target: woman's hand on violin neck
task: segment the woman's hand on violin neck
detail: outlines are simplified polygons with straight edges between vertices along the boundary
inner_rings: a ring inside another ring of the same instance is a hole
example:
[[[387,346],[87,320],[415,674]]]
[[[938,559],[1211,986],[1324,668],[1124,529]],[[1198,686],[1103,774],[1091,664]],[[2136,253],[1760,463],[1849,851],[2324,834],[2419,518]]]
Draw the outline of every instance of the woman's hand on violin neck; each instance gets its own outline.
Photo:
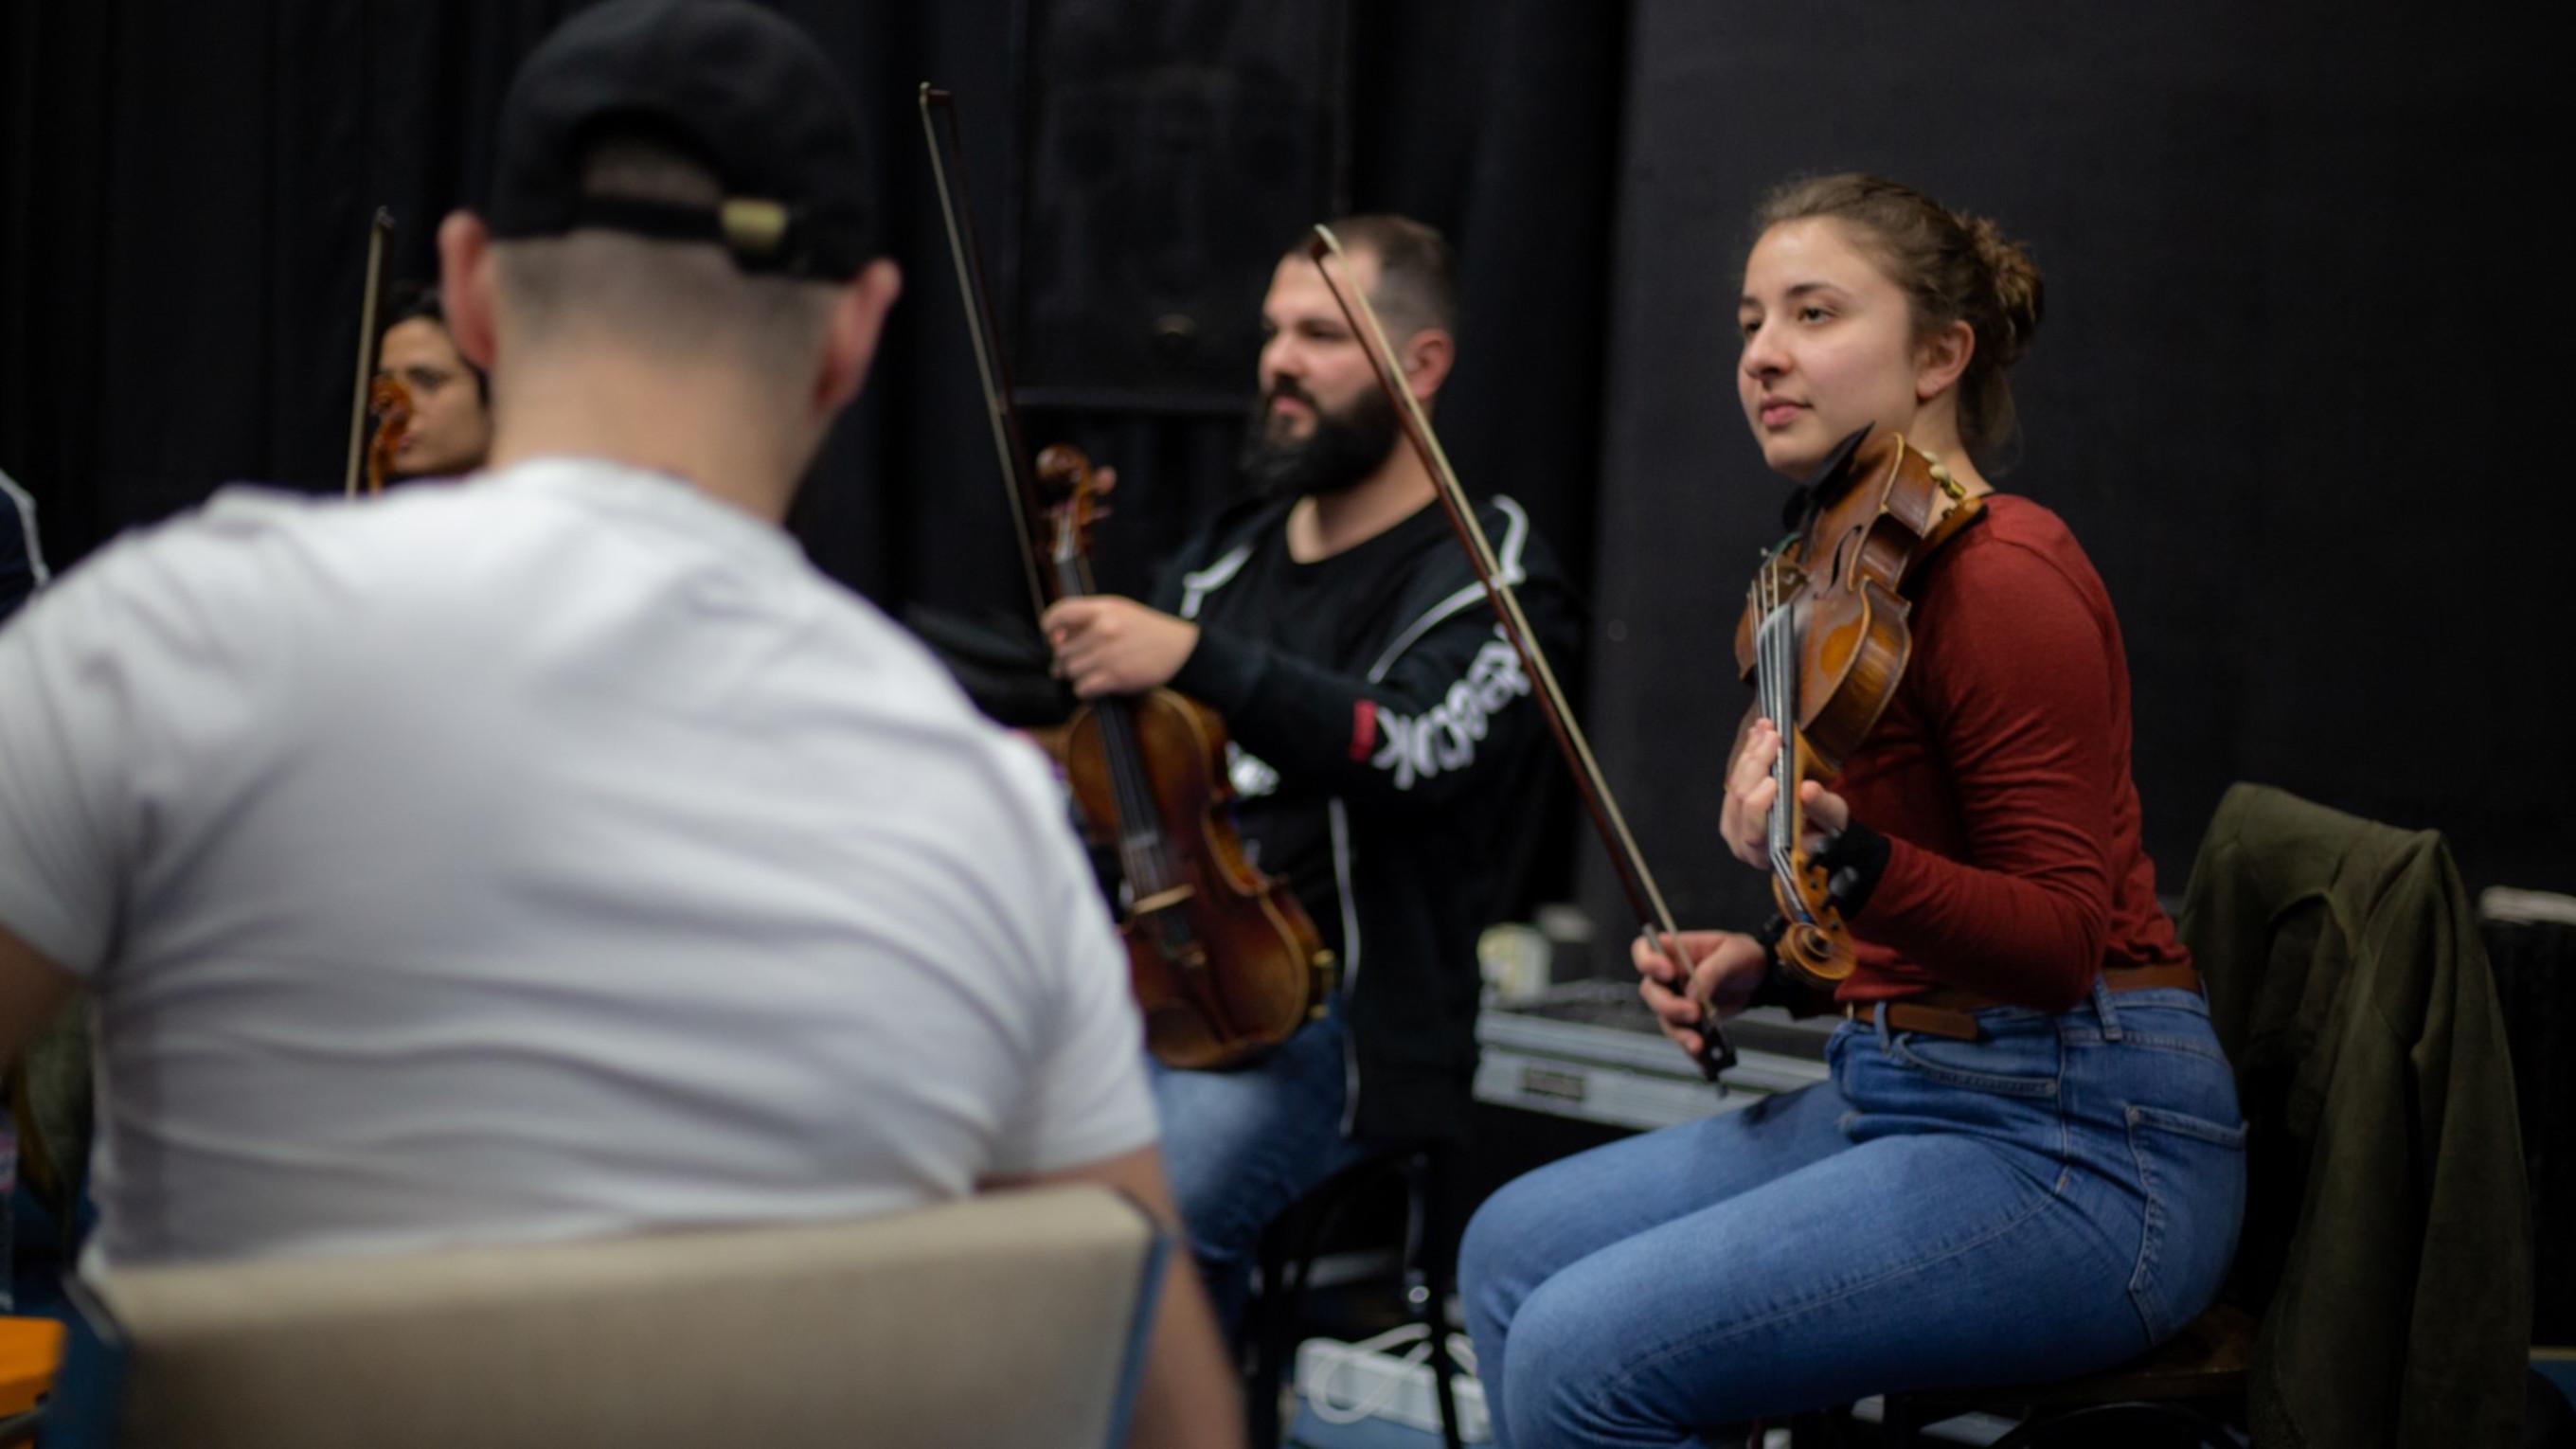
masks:
[[[1768,869],[1768,810],[1776,789],[1770,774],[1779,749],[1779,736],[1768,719],[1756,719],[1746,732],[1729,770],[1722,804],[1721,831],[1729,849],[1741,862],[1763,869]]]
[[[1770,870],[1769,847],[1770,814],[1778,792],[1772,771],[1782,744],[1777,728],[1767,719],[1754,720],[1730,769],[1721,816],[1721,831],[1730,851],[1741,861],[1760,870]],[[1802,847],[1810,853],[1819,848],[1824,838],[1844,828],[1850,817],[1847,803],[1816,780],[1802,781],[1799,796],[1805,830]]]
[[[1694,1057],[1703,1050],[1702,1027],[1713,1020],[1723,1020],[1742,1012],[1769,971],[1769,955],[1755,938],[1732,932],[1700,929],[1666,937],[1662,947],[1643,935],[1632,942],[1632,960],[1641,974],[1640,995],[1655,1015],[1662,1032]],[[1674,956],[1690,963],[1686,980]]]
[[[1200,634],[1197,625],[1118,596],[1096,595],[1062,600],[1048,609],[1040,622],[1055,654],[1055,671],[1083,698],[1140,694],[1168,683],[1193,652]]]
[[[1820,781],[1808,780],[1801,783],[1799,797],[1807,832],[1802,847],[1811,853],[1822,848],[1824,841],[1843,830],[1850,822],[1850,809],[1844,798],[1830,791]]]

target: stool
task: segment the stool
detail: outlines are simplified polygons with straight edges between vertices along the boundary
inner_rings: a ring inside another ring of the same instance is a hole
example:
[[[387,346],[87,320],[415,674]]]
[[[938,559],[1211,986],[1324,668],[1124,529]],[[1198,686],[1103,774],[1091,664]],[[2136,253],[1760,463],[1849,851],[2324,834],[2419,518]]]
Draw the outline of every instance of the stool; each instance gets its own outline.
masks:
[[[1400,1266],[1403,1299],[1409,1317],[1426,1327],[1446,1449],[1461,1449],[1453,1384],[1455,1369],[1447,1344],[1446,1305],[1454,1246],[1444,1218],[1439,1153],[1426,1148],[1372,1157],[1329,1178],[1287,1210],[1265,1230],[1259,1248],[1260,1289],[1245,1311],[1243,1330],[1251,1361],[1246,1373],[1251,1449],[1276,1449],[1280,1442],[1279,1396],[1315,1257],[1327,1233],[1368,1190],[1381,1184],[1398,1183],[1405,1195],[1406,1215]]]

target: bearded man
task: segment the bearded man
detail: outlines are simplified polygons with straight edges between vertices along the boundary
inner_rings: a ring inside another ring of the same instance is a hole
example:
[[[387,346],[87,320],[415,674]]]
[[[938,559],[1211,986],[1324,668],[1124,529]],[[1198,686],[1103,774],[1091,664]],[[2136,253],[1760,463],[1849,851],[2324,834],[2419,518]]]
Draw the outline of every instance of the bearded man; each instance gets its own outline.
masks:
[[[1546,748],[1546,722],[1527,679],[1353,330],[1302,245],[1280,260],[1266,296],[1258,397],[1241,459],[1248,495],[1181,548],[1147,603],[1106,595],[1063,600],[1044,616],[1059,670],[1084,699],[1173,686],[1226,718],[1240,831],[1259,868],[1288,879],[1342,967],[1329,1011],[1254,1065],[1225,1072],[1156,1070],[1167,1170],[1203,1274],[1226,1322],[1237,1316],[1262,1228],[1316,1184],[1376,1154],[1459,1139],[1471,1102],[1479,980],[1474,943],[1497,910],[1511,831],[1537,828],[1528,790]],[[1449,247],[1430,226],[1380,214],[1335,221],[1351,273],[1385,323],[1411,394],[1429,409],[1453,367],[1457,303]],[[1552,658],[1567,659],[1574,627],[1565,587],[1518,503],[1498,495],[1479,507],[1503,571]]]

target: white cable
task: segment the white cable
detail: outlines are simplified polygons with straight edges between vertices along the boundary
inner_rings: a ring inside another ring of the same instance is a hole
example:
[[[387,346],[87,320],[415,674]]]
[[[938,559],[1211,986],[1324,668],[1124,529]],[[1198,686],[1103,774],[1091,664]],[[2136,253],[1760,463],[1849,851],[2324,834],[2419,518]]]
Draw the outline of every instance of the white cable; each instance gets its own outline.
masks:
[[[1299,1386],[1318,1418],[1329,1424],[1348,1425],[1371,1417],[1387,1403],[1402,1382],[1398,1372],[1380,1374],[1374,1386],[1346,1407],[1333,1402],[1332,1384],[1336,1373],[1345,1366],[1355,1368],[1362,1354],[1383,1354],[1401,1343],[1411,1343],[1398,1362],[1407,1369],[1426,1361],[1430,1348],[1427,1328],[1419,1324],[1407,1324],[1368,1339],[1346,1345],[1347,1356],[1339,1358],[1314,1386]]]
[[[1385,1406],[1404,1381],[1401,1371],[1391,1370],[1379,1375],[1374,1386],[1347,1405],[1336,1404],[1333,1388],[1337,1374],[1345,1368],[1356,1369],[1362,1355],[1386,1356],[1399,1345],[1407,1345],[1397,1360],[1400,1370],[1423,1366],[1430,1354],[1430,1338],[1425,1324],[1405,1324],[1360,1342],[1342,1345],[1346,1354],[1336,1357],[1314,1385],[1299,1384],[1298,1388],[1319,1420],[1336,1425],[1348,1425],[1372,1417]],[[1475,1352],[1465,1334],[1451,1333],[1448,1342],[1453,1363],[1472,1378],[1475,1367]]]

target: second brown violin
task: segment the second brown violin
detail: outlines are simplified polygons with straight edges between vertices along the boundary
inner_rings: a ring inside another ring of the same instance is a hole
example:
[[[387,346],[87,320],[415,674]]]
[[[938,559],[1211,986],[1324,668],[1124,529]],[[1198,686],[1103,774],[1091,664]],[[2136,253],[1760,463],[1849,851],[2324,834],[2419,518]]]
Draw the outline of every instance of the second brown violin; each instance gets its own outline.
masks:
[[[1092,834],[1115,847],[1129,895],[1122,927],[1149,1050],[1166,1065],[1197,1070],[1242,1064],[1275,1046],[1323,1010],[1335,983],[1334,961],[1287,882],[1253,868],[1232,826],[1224,726],[1214,711],[1166,687],[1137,696],[1097,698],[1073,717],[1063,736],[1062,757],[1078,813]],[[1087,459],[1075,448],[1056,444],[1037,457],[1037,485],[1051,500],[1050,581],[1058,598],[1088,594],[1087,536],[1100,492]]]

